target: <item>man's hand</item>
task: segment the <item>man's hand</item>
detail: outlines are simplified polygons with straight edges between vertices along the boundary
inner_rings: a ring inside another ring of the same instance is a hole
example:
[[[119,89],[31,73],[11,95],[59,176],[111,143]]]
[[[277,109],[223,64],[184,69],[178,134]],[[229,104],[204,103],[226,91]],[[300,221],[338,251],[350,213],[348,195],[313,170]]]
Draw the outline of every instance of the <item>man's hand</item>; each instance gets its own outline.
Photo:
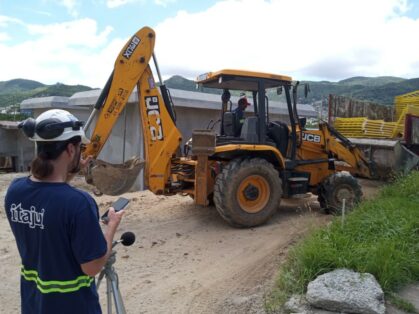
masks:
[[[108,218],[107,222],[104,222],[107,226],[105,233],[105,237],[107,244],[107,251],[105,255],[99,258],[89,262],[81,264],[82,271],[87,275],[93,277],[100,272],[103,267],[108,259],[112,251],[112,246],[113,240],[116,230],[119,225],[124,214],[124,210],[116,212],[113,207],[109,208],[107,219]]]
[[[103,221],[108,227],[113,229],[116,230],[120,223],[123,215],[124,215],[125,211],[123,210],[116,212],[115,211],[113,207],[110,207],[108,213],[106,221]]]

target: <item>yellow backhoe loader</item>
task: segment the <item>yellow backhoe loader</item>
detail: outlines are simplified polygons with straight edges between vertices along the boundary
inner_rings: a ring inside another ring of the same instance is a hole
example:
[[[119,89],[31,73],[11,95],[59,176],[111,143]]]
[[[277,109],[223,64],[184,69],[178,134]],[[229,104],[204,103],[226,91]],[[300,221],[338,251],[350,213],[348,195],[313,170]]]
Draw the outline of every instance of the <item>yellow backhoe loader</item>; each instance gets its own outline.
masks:
[[[311,192],[317,195],[321,206],[329,211],[339,211],[345,198],[347,210],[352,208],[362,197],[361,187],[352,175],[368,178],[373,177],[373,166],[353,144],[325,123],[321,123],[318,130],[304,130],[304,118],[298,118],[296,102],[298,83],[287,76],[236,70],[224,70],[205,74],[197,77],[197,83],[205,87],[220,89],[224,92],[220,103],[220,129],[216,133],[212,130],[193,130],[192,141],[186,145],[185,154],[179,153],[182,136],[176,126],[174,107],[164,84],[156,85],[149,62],[153,58],[161,84],[160,72],[154,54],[155,33],[151,28],[143,27],[127,42],[116,60],[114,70],[97,102],[85,128],[97,117],[97,122],[91,134],[91,142],[86,148],[84,155],[92,155],[96,158],[104,145],[119,115],[125,106],[132,91],[137,88],[145,151],[145,162],[134,159],[119,167],[99,162],[91,167],[88,181],[107,194],[120,194],[130,188],[139,170],[144,166],[144,180],[148,189],[158,195],[189,194],[197,204],[206,206],[213,203],[220,214],[229,224],[239,227],[250,227],[265,223],[277,209],[281,199]],[[289,125],[279,121],[271,121],[266,90],[274,88],[285,93],[290,121]],[[230,91],[242,91],[253,95],[253,112],[246,115],[242,125],[238,120],[237,114],[229,107]],[[111,173],[116,174],[111,180],[105,181]]]

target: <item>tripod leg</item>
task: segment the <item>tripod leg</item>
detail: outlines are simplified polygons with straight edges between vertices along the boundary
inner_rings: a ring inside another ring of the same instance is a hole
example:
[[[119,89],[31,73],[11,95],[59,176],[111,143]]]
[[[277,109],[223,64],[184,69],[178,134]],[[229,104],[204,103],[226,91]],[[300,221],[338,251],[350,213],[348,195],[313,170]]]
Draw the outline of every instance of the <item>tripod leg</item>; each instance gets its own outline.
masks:
[[[111,285],[112,283],[112,290],[115,303],[116,311],[117,314],[126,314],[126,313],[122,298],[118,285],[117,281],[116,276],[112,276]]]
[[[99,290],[99,287],[105,274],[104,270],[102,270],[97,280],[96,285],[97,290]]]
[[[112,280],[111,280],[108,275],[106,279],[107,281],[107,308],[108,314],[112,314],[112,295],[111,295],[113,291],[112,286]]]

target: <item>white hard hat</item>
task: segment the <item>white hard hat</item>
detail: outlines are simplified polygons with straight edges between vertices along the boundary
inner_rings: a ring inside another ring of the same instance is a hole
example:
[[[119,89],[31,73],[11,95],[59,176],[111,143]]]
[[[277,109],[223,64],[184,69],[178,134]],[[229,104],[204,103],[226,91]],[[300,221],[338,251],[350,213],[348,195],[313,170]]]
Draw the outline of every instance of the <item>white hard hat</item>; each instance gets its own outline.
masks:
[[[30,140],[39,142],[64,141],[68,140],[76,136],[80,136],[83,144],[87,144],[90,143],[86,136],[82,127],[84,122],[78,120],[76,117],[67,111],[59,109],[52,109],[43,113],[35,119],[30,118],[24,121],[19,125]]]

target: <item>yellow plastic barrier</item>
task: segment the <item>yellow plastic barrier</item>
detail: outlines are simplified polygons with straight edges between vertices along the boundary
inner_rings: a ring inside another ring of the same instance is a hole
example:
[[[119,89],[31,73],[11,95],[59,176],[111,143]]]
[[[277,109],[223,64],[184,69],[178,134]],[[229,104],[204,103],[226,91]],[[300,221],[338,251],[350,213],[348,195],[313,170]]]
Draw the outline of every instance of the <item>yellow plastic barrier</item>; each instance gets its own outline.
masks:
[[[392,138],[393,133],[396,126],[396,122],[386,122],[383,120],[370,120],[364,117],[356,117],[354,118],[336,118],[335,123],[335,128],[342,134],[347,137],[368,138]]]
[[[404,135],[405,118],[407,114],[419,115],[419,90],[395,97],[395,103],[396,121],[392,122],[386,122],[382,120],[370,120],[365,117],[341,118],[336,118],[334,125],[337,130],[346,137],[365,138],[378,138],[391,139],[401,137]]]
[[[395,105],[396,119],[399,120],[403,115],[403,111],[408,107],[419,107],[419,90],[412,92],[401,95],[395,97],[394,103]]]

